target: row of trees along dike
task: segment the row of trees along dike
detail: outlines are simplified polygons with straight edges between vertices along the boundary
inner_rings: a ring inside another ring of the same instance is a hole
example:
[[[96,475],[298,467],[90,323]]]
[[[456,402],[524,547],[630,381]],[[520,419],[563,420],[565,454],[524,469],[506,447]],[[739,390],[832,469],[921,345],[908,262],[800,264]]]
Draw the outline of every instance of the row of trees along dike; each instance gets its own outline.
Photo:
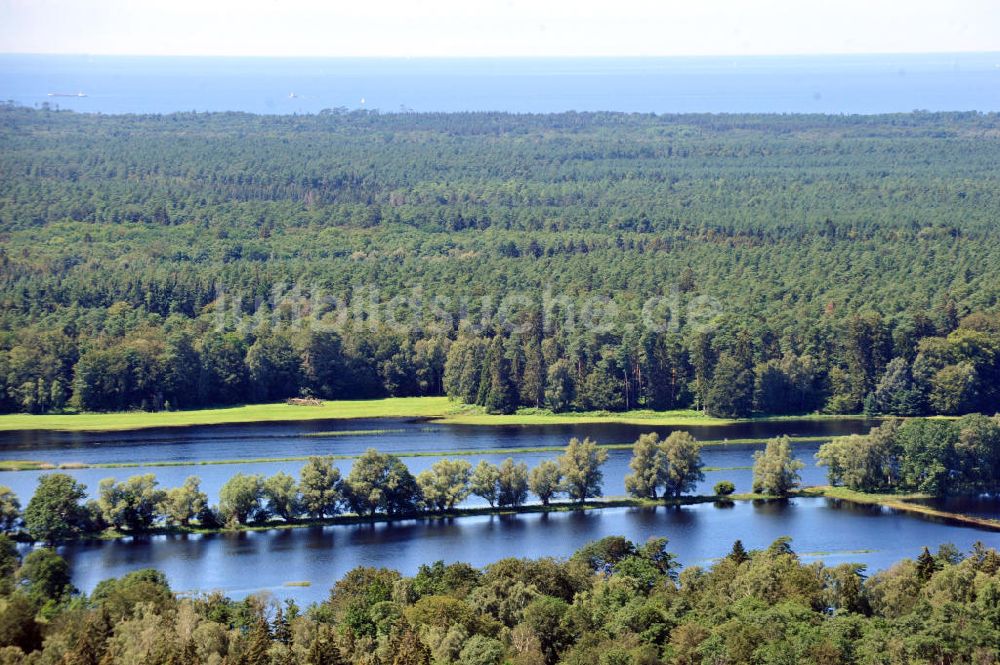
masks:
[[[36,548],[21,559],[13,541],[0,534],[0,662],[9,665],[662,665],[726,664],[785,665],[909,665],[915,663],[996,664],[1000,639],[1000,553],[977,542],[967,554],[947,544],[869,575],[863,565],[802,562],[785,537],[760,550],[747,550],[739,541],[709,568],[679,566],[662,537],[638,544],[613,536],[591,543],[566,559],[503,559],[479,569],[463,563],[428,563],[410,578],[388,568],[357,567],[335,583],[327,599],[303,609],[294,602],[256,594],[237,601],[217,593],[176,595],[161,572],[147,568],[99,583],[88,596],[73,589],[67,563],[50,548]]]
[[[546,460],[531,469],[509,457],[497,466],[483,459],[475,468],[466,460],[441,459],[415,477],[398,457],[371,449],[356,459],[345,479],[329,457],[310,457],[303,466],[298,480],[282,471],[270,477],[237,473],[220,488],[218,506],[211,506],[195,475],[178,488],[160,489],[154,474],[138,475],[119,482],[112,478],[101,481],[97,497],[85,502],[87,488],[65,473],[44,474],[22,515],[18,499],[9,488],[0,488],[0,518],[6,533],[23,533],[34,541],[56,542],[110,530],[133,533],[165,527],[223,528],[276,520],[290,521],[327,519],[348,511],[358,516],[393,516],[452,510],[472,494],[482,498],[493,508],[517,508],[524,505],[532,492],[545,507],[557,496],[579,503],[602,496],[603,471],[609,452],[589,439],[572,439],[557,460]],[[703,477],[699,443],[686,432],[675,432],[661,441],[656,433],[644,434],[636,441],[625,484],[630,496],[643,499],[676,498],[693,490]],[[770,495],[785,495],[796,486],[801,463],[793,459],[788,438],[771,440],[755,457],[754,491]],[[732,483],[724,480],[715,486],[716,496],[727,497],[735,490]]]
[[[602,496],[603,470],[609,452],[591,440],[572,438],[561,456],[532,468],[509,457],[497,466],[483,459],[475,468],[466,460],[441,459],[415,477],[399,457],[370,449],[356,459],[345,479],[329,457],[310,457],[302,468],[298,480],[283,471],[271,476],[237,473],[220,488],[218,506],[210,505],[197,477],[191,476],[180,487],[162,490],[153,474],[135,476],[119,482],[112,478],[101,481],[97,498],[85,502],[86,487],[63,472],[44,475],[24,512],[12,490],[0,486],[0,528],[9,533],[25,533],[30,539],[54,542],[111,529],[133,533],[168,526],[212,528],[278,521],[322,520],[348,512],[358,516],[391,516],[450,511],[474,494],[494,508],[520,508],[533,493],[544,507],[558,497],[580,503]],[[865,492],[916,492],[938,496],[1000,494],[1000,418],[974,414],[953,420],[935,419],[887,420],[868,434],[839,437],[821,446],[816,455],[819,464],[827,466],[830,483]],[[704,479],[700,444],[691,434],[677,431],[661,441],[657,433],[642,434],[634,444],[624,487],[630,496],[641,499],[673,499],[690,492]],[[769,439],[764,449],[754,453],[752,492],[768,496],[786,496],[798,486],[803,463],[795,459],[789,437]],[[730,481],[722,481],[714,487],[715,496],[726,497],[736,489]]]

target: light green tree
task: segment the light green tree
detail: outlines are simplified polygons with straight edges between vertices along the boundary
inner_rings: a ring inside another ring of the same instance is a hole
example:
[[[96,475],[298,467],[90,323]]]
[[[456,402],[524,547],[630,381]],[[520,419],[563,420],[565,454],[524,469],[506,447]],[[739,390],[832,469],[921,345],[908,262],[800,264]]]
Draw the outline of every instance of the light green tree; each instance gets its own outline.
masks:
[[[282,472],[278,472],[264,481],[263,488],[263,495],[266,501],[266,509],[269,514],[276,515],[286,521],[294,520],[298,515],[300,508],[300,500],[298,487],[294,478],[289,474]]]
[[[87,512],[80,503],[86,496],[86,486],[81,484],[66,474],[56,473],[41,476],[37,487],[25,510],[24,517],[25,526],[33,539],[51,542],[72,538],[85,529],[87,524]]]
[[[334,466],[332,458],[314,456],[309,458],[300,473],[299,491],[301,495],[301,507],[310,517],[320,518],[336,515],[343,500],[343,486],[340,470]]]
[[[263,491],[264,479],[262,475],[237,473],[226,482],[220,490],[219,499],[219,509],[224,519],[241,524],[266,518],[266,511],[263,505]]]
[[[21,516],[21,508],[20,503],[15,493],[8,487],[4,486],[0,486],[0,530],[7,532],[12,531],[17,525]]]
[[[166,492],[159,488],[154,474],[135,475],[122,482],[116,482],[114,478],[108,478],[100,481],[98,498],[97,502],[103,518],[110,526],[127,531],[140,531],[149,529],[160,515],[160,507],[166,497]]]
[[[727,497],[731,495],[735,492],[735,485],[730,481],[724,480],[716,483],[713,488],[713,492],[720,497]]]
[[[788,436],[769,439],[764,451],[758,451],[754,453],[753,477],[753,492],[779,496],[786,496],[798,485],[800,478],[798,471],[804,467],[803,463],[794,459],[791,449],[791,443]]]
[[[633,447],[633,452],[629,466],[633,472],[625,476],[625,487],[627,492],[633,496],[654,499],[658,498],[659,488],[663,486],[666,480],[667,462],[663,451],[660,446],[659,434],[654,432],[640,435]]]
[[[543,505],[549,505],[552,498],[562,490],[561,482],[562,476],[558,463],[551,460],[543,460],[539,465],[532,469],[529,475],[529,489],[538,496]]]
[[[200,479],[195,476],[189,476],[181,486],[167,490],[165,498],[161,506],[162,511],[170,522],[183,526],[187,526],[191,520],[200,517],[207,507],[208,503],[207,495],[200,490]]]
[[[457,661],[466,665],[500,665],[504,658],[505,654],[503,643],[495,639],[481,635],[473,635],[463,646]]]
[[[420,496],[420,490],[415,479],[401,460],[394,455],[382,454],[374,449],[369,449],[355,461],[345,485],[345,492],[347,499],[353,510],[359,514],[373,515],[380,510],[390,515],[413,510]]]
[[[500,472],[497,466],[485,460],[481,460],[473,472],[471,477],[470,484],[471,492],[487,501],[491,507],[496,507],[499,497],[499,484]]]
[[[440,510],[451,510],[456,505],[468,497],[470,491],[471,464],[465,460],[454,460],[444,459],[433,464],[431,468],[417,475],[417,482],[420,487],[425,504],[433,509]]]
[[[16,575],[18,585],[26,591],[28,595],[41,603],[49,599],[57,599],[65,594],[73,591],[68,563],[51,548],[43,547],[35,549],[28,553]]]
[[[666,497],[678,497],[685,492],[693,491],[698,483],[704,479],[702,469],[703,465],[700,454],[701,446],[695,438],[687,432],[679,431],[673,431],[659,446],[666,463],[664,478],[664,491]]]
[[[570,439],[564,454],[560,456],[558,461],[563,478],[565,490],[571,499],[581,503],[588,498],[601,496],[603,477],[601,466],[608,460],[608,452],[598,447],[596,443],[589,438],[585,438],[582,442],[575,437]]]
[[[497,502],[499,506],[520,506],[526,501],[528,494],[528,469],[525,463],[515,463],[512,457],[507,457],[498,468],[499,474],[497,485],[498,489]]]

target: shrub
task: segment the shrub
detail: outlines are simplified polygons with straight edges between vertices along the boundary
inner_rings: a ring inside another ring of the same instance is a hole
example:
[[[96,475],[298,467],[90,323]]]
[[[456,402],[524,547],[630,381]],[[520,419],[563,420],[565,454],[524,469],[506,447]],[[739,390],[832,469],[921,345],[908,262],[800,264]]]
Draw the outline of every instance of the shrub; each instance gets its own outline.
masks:
[[[724,480],[715,484],[713,490],[717,496],[728,496],[733,494],[735,490],[735,485],[730,481]]]

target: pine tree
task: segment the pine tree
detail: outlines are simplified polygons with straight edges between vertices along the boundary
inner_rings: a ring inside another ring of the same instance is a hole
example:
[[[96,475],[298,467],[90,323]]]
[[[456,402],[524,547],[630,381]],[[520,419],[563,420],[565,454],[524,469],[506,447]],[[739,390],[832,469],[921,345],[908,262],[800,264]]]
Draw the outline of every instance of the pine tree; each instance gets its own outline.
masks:
[[[517,405],[515,387],[511,378],[510,365],[509,360],[505,357],[502,337],[498,334],[493,339],[487,352],[485,368],[486,374],[481,385],[479,402],[490,414],[508,414],[514,412]]]
[[[693,387],[695,394],[696,406],[707,411],[708,393],[711,386],[717,359],[712,344],[712,334],[708,332],[699,332],[693,341],[690,353],[691,361],[694,371],[694,383]]]
[[[249,642],[246,650],[241,659],[242,665],[269,665],[270,660],[268,654],[271,644],[271,637],[269,627],[267,622],[262,614],[257,619],[249,635]]]
[[[342,655],[335,638],[333,628],[324,624],[317,625],[317,631],[306,655],[304,665],[348,665],[348,661]]]
[[[734,543],[730,552],[727,556],[727,558],[735,562],[736,564],[740,564],[746,561],[750,558],[741,540],[737,539]]]
[[[706,396],[706,409],[713,416],[734,418],[752,415],[754,378],[752,369],[748,368],[736,357],[725,353],[720,356]]]
[[[525,350],[525,364],[520,389],[521,402],[538,408],[542,406],[545,397],[546,369],[540,347],[532,342]]]
[[[280,604],[276,610],[273,622],[273,629],[274,639],[278,642],[287,645],[291,643],[292,637],[289,620],[286,616]]]
[[[113,632],[113,628],[108,611],[103,606],[88,615],[83,629],[72,651],[65,656],[64,665],[99,665],[106,651],[107,643]]]
[[[937,562],[934,557],[925,545],[922,552],[917,558],[917,575],[919,580],[923,583],[929,581],[937,569]]]

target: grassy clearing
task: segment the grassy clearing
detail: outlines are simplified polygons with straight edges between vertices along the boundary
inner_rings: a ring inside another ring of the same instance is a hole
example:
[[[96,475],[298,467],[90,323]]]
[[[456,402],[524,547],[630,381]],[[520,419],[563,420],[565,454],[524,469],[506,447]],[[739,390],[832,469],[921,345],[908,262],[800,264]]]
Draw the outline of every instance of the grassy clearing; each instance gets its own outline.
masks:
[[[838,499],[860,504],[885,506],[894,509],[996,531],[1000,531],[1000,520],[980,517],[940,510],[929,506],[910,502],[915,499],[927,499],[933,497],[923,494],[872,494],[855,491],[842,487],[818,486],[806,488],[797,493],[801,496],[811,497],[815,496]]]
[[[391,398],[375,400],[328,401],[319,406],[298,406],[282,403],[249,405],[225,408],[150,413],[145,412],[97,413],[46,415],[10,414],[0,416],[0,431],[23,430],[98,431],[134,430],[161,427],[177,427],[201,425],[299,421],[306,420],[400,417],[428,418],[445,415],[454,405],[445,397],[420,397],[416,398]]]
[[[150,413],[145,412],[61,414],[45,415],[13,414],[0,415],[0,430],[111,431],[204,425],[334,419],[387,418],[425,418],[441,424],[484,425],[530,425],[616,423],[658,426],[702,426],[731,424],[738,421],[708,416],[699,411],[689,410],[660,411],[636,410],[619,413],[604,412],[556,413],[540,409],[523,409],[513,415],[493,415],[484,413],[477,407],[456,404],[445,397],[412,397],[371,400],[326,401],[320,406],[298,406],[283,403],[248,405],[225,408]],[[336,436],[342,434],[327,432],[315,436]]]
[[[639,410],[617,413],[601,411],[557,414],[543,409],[522,409],[511,415],[493,415],[484,413],[480,407],[458,404],[445,397],[412,397],[371,400],[326,401],[319,406],[303,406],[280,403],[248,405],[224,408],[149,413],[141,412],[65,414],[44,415],[12,414],[0,415],[0,431],[25,430],[82,431],[118,431],[165,427],[336,419],[389,418],[423,418],[442,424],[495,426],[614,423],[666,427],[726,425],[742,421],[712,417],[695,410],[650,411]],[[805,419],[858,418],[863,416],[832,416],[812,414],[804,416],[764,417],[752,420],[773,421]],[[313,436],[347,436],[345,432],[322,432]],[[376,434],[380,430],[360,430],[356,432]]]

